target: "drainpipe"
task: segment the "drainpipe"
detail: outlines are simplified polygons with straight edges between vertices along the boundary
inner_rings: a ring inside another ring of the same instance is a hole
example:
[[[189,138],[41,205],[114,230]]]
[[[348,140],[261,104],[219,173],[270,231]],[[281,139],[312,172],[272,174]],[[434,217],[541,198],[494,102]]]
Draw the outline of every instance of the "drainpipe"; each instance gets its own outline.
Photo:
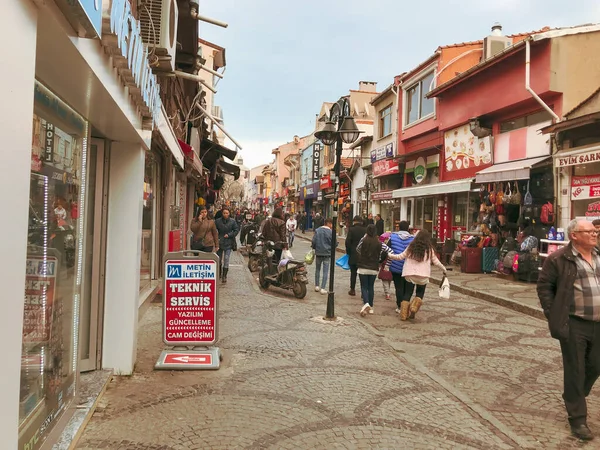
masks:
[[[552,115],[556,122],[560,122],[561,120],[557,114],[537,95],[530,86],[530,71],[531,67],[530,54],[530,39],[528,38],[525,43],[526,47],[525,86],[526,89],[530,94],[548,113]]]
[[[190,14],[191,18],[225,28],[229,27],[227,23],[198,14],[199,8],[199,4],[193,0],[190,4]]]

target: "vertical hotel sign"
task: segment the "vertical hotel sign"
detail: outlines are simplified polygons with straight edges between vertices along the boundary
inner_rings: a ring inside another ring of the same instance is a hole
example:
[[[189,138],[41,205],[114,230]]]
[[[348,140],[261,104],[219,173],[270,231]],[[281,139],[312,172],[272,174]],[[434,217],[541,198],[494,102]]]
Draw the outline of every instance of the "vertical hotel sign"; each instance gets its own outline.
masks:
[[[323,145],[319,143],[315,143],[313,147],[313,152],[312,159],[313,157],[312,174],[312,180],[319,180],[321,176],[321,169],[320,164]]]
[[[150,67],[148,60],[148,48],[142,40],[140,22],[133,16],[129,0],[112,0],[108,21],[110,27],[106,26],[107,19],[105,16],[104,32],[114,36],[116,40],[103,36],[102,44],[109,47],[116,46],[120,51],[112,53],[113,59],[120,59],[125,62],[126,68],[117,61],[115,65],[119,70],[121,77],[128,88],[139,89],[141,100],[140,106],[144,116],[151,117],[154,126],[158,123],[162,110],[162,105],[157,78]]]

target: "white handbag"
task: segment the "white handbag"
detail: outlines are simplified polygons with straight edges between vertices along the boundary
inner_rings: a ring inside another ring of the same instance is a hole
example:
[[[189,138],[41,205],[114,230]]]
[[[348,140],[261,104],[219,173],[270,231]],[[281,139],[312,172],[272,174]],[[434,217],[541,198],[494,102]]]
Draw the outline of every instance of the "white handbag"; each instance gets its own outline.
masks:
[[[439,297],[443,299],[449,299],[450,297],[450,284],[448,278],[444,276],[440,285],[439,290]]]

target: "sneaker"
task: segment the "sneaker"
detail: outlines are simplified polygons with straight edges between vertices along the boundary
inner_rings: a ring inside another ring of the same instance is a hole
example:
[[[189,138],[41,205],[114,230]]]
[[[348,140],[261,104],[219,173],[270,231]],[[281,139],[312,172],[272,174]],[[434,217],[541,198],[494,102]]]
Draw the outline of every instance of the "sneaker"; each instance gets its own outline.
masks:
[[[374,314],[374,308],[372,307],[370,307],[368,313],[370,314]]]
[[[320,291],[320,287],[319,286],[315,286],[315,292],[319,292]]]
[[[400,308],[396,308],[395,311],[397,314],[400,314],[401,310]]]
[[[370,308],[370,305],[368,303],[364,303],[360,311],[360,315],[364,317],[366,315]]]
[[[327,294],[328,292],[328,291],[324,289],[320,289],[320,293],[323,294]]]
[[[385,300],[390,300],[391,298],[390,294],[386,294],[385,298],[387,299]]]

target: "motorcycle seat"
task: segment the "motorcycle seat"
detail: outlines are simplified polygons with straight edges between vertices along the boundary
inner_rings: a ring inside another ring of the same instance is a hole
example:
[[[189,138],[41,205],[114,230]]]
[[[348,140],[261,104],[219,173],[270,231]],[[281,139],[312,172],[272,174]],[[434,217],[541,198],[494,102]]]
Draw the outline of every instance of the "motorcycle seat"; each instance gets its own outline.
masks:
[[[304,265],[306,264],[304,260],[300,260],[290,259],[289,261],[288,259],[288,264],[300,264]]]

